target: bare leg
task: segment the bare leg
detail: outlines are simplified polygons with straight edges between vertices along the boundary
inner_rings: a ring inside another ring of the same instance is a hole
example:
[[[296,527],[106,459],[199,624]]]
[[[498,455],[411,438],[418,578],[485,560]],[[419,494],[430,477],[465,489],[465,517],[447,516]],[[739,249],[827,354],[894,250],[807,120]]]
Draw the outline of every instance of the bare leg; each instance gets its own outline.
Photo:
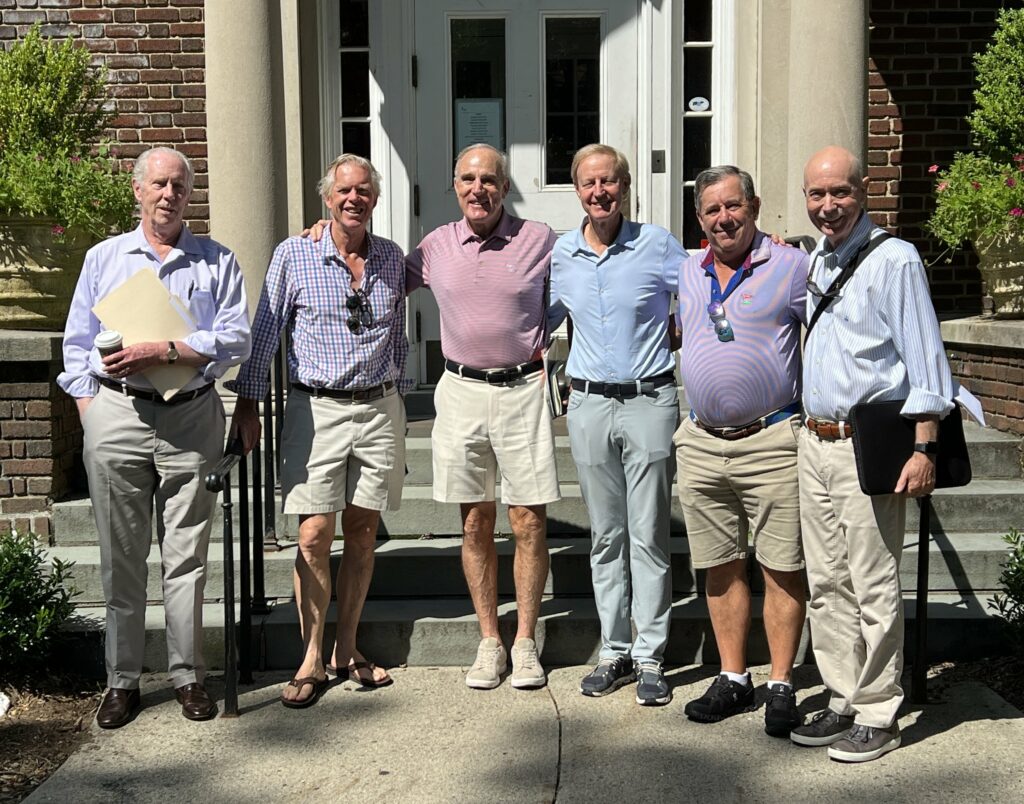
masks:
[[[333,663],[340,673],[352,663],[366,662],[365,658],[356,648],[356,633],[372,576],[375,558],[374,552],[380,512],[349,504],[342,513],[342,529],[344,537],[344,549],[335,587],[338,604],[337,634],[333,656]],[[373,681],[380,682],[388,677],[384,668],[373,668]],[[359,674],[368,678],[368,670]]]
[[[494,541],[494,531],[496,519],[496,505],[494,501],[476,503],[463,503],[460,507],[462,517],[464,538],[462,552],[463,568],[470,594],[480,626],[481,636],[498,638],[497,597],[497,559]]]
[[[546,505],[533,506],[509,506],[509,519],[516,539],[514,571],[518,619],[516,639],[527,637],[534,640],[541,599],[549,568],[549,555],[546,542]]]
[[[707,569],[706,590],[709,611],[721,660],[722,672],[746,673],[746,643],[750,625],[750,591],[746,575],[746,559],[739,559]]]
[[[806,590],[803,570],[784,572],[762,567],[765,580],[764,622],[770,650],[772,668],[770,679],[789,682],[804,623]]]
[[[298,548],[295,564],[294,575],[295,592],[299,610],[300,625],[304,647],[303,661],[295,674],[295,678],[310,677],[323,678],[325,674],[321,649],[327,609],[331,595],[330,560],[330,551],[334,535],[336,519],[335,513],[306,515],[300,517]],[[287,685],[281,695],[288,700],[305,699],[313,693],[307,684],[300,689]]]

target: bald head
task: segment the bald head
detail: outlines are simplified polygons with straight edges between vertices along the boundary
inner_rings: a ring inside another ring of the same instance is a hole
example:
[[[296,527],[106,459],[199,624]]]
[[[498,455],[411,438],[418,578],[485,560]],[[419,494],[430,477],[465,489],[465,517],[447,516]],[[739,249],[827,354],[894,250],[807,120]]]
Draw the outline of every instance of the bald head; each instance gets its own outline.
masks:
[[[833,247],[837,247],[847,239],[858,222],[865,202],[868,179],[864,176],[862,163],[851,151],[838,146],[829,146],[815,153],[808,161],[804,170],[803,190],[810,220],[827,238]]]

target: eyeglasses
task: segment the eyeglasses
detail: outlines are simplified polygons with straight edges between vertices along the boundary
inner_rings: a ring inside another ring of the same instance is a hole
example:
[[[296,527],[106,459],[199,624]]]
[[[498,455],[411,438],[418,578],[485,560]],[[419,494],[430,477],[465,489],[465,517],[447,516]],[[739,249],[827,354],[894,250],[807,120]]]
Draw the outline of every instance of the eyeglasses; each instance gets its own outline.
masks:
[[[723,304],[719,301],[713,301],[707,306],[707,311],[710,319],[713,324],[717,336],[720,342],[729,342],[735,340],[734,332],[730,323],[726,317]]]
[[[841,283],[836,282],[826,290],[822,290],[813,280],[808,277],[806,284],[807,291],[815,298],[826,300],[832,300],[840,298]]]
[[[368,295],[361,287],[346,299],[346,306],[350,313],[346,324],[352,333],[359,333],[362,328],[372,326],[374,319]]]

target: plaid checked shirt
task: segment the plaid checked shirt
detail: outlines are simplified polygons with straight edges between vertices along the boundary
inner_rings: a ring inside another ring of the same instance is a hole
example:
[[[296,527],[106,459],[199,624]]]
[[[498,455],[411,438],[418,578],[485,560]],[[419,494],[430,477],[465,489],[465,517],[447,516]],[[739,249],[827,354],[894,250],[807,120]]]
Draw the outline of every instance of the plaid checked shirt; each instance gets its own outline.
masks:
[[[287,327],[289,334],[287,359],[289,379],[315,388],[354,389],[374,386],[393,380],[404,394],[412,384],[404,378],[407,355],[404,255],[394,242],[367,233],[368,247],[362,290],[368,295],[373,321],[353,334],[346,325],[350,314],[345,302],[352,294],[348,268],[327,229],[319,243],[295,236],[278,244],[268,270],[254,320],[252,357],[242,366],[237,379],[224,384],[244,398],[261,400],[269,388],[268,370],[283,330]]]

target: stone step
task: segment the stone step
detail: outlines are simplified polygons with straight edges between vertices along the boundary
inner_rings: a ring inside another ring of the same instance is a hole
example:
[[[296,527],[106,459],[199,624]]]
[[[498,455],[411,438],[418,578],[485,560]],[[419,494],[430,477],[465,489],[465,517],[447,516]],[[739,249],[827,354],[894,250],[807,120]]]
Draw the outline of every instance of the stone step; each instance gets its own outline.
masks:
[[[1022,527],[1024,512],[1024,481],[1017,479],[990,480],[980,479],[963,488],[938,490],[933,496],[933,529],[949,532],[1005,532],[1012,526]],[[449,536],[462,534],[458,505],[434,502],[429,486],[409,486],[404,490],[401,510],[383,514],[380,534],[394,537]],[[61,545],[96,544],[96,531],[90,499],[85,497],[54,504],[53,509],[53,531],[55,543]],[[548,532],[553,535],[586,536],[589,531],[589,520],[578,485],[562,483],[562,500],[548,506]],[[283,538],[297,534],[298,516],[279,514],[275,517],[278,536]],[[677,495],[673,488],[672,515],[672,533],[682,535],[685,531]],[[499,505],[497,528],[498,533],[511,533],[506,510]],[[908,530],[917,531],[917,506],[911,502],[908,506]],[[212,537],[218,541],[222,536],[222,520],[219,510],[216,514]],[[236,524],[240,508],[237,504],[234,509]],[[276,500],[276,510],[280,512],[280,501]]]
[[[360,651],[381,665],[467,666],[472,663],[480,636],[469,599],[403,600],[368,601],[358,632]],[[928,599],[928,652],[930,661],[998,654],[1007,649],[1001,622],[988,611],[984,599],[971,595],[935,594]],[[585,664],[596,662],[601,634],[592,599],[561,598],[544,600],[537,634],[543,662],[549,666]],[[674,603],[666,662],[672,664],[715,664],[719,662],[704,598],[686,595]],[[299,663],[301,648],[296,607],[289,603],[275,606],[269,614],[254,617],[252,635],[254,669],[293,670]],[[102,675],[103,609],[80,607],[63,661],[73,661],[80,671]],[[147,670],[164,671],[167,665],[163,610],[159,605],[147,608],[144,663]],[[203,644],[206,661],[211,669],[224,669],[223,606],[208,603],[204,608]],[[747,658],[750,664],[766,663],[770,660],[764,636],[760,601],[755,598]],[[514,602],[503,600],[499,605],[501,631],[505,644],[511,644],[515,631]],[[915,599],[905,595],[907,661],[912,661],[915,623]],[[806,623],[796,662],[814,662]],[[325,651],[331,650],[336,612],[331,604],[325,634]]]
[[[377,545],[375,570],[368,595],[370,599],[465,597],[468,593],[461,566],[461,538],[442,538],[426,540],[390,540]],[[1007,552],[999,534],[937,534],[930,545],[928,589],[935,592],[985,593],[997,589],[1001,563]],[[551,596],[592,596],[588,539],[550,539],[551,567],[544,593]],[[103,603],[98,546],[55,547],[50,549],[49,555],[75,563],[73,586],[81,592],[75,599],[81,605]],[[292,568],[297,548],[291,542],[283,551],[264,554],[264,590],[268,599],[291,599],[293,595]],[[689,545],[685,538],[675,536],[671,542],[673,594],[686,595],[704,591],[703,573],[692,570]],[[510,539],[497,539],[499,595],[514,596],[512,561],[515,547]],[[210,549],[206,597],[210,600],[222,599],[224,563],[220,544]],[[902,588],[911,592],[917,588],[917,535],[908,533],[901,568]],[[153,602],[161,601],[159,552],[154,548],[148,558],[148,591]],[[332,577],[336,577],[344,546],[338,540],[332,552]],[[763,591],[762,579],[751,558],[751,579],[755,592]],[[236,590],[240,578],[236,548]]]

